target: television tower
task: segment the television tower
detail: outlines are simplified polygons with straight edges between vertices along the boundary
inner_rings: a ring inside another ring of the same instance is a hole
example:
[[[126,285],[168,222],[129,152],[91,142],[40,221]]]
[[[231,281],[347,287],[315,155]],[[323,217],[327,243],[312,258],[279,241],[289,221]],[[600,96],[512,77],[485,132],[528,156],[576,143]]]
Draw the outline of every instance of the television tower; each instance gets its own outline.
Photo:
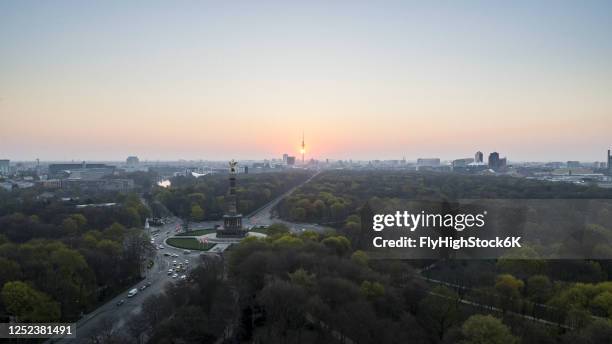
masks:
[[[301,147],[302,161],[302,165],[304,165],[304,160],[305,148],[304,133],[303,131],[302,143]]]

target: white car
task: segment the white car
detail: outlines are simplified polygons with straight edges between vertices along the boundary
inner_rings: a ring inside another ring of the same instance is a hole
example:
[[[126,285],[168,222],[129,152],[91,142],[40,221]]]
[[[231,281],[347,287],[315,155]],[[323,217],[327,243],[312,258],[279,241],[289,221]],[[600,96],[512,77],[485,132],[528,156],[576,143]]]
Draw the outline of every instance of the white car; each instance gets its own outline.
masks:
[[[185,275],[181,275],[180,278],[181,280],[185,280],[187,276]]]
[[[177,278],[178,277],[178,273],[177,275],[176,273],[172,275],[172,278]]]

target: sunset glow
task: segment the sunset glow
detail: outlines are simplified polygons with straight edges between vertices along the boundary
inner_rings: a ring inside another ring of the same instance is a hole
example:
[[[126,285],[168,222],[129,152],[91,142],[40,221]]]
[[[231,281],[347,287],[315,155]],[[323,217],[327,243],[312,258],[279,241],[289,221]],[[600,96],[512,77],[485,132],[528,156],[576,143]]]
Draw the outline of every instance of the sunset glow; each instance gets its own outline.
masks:
[[[357,159],[473,156],[474,151],[500,151],[516,160],[603,160],[603,152],[611,144],[612,112],[612,42],[610,38],[611,2],[472,3],[454,7],[453,2],[439,4],[402,2],[339,3],[317,2],[205,2],[128,4],[101,6],[76,2],[42,2],[33,7],[22,1],[0,3],[0,134],[3,152],[14,160],[42,158],[49,160],[122,159],[131,153],[148,160],[187,159],[266,158],[301,154],[301,134],[305,131],[309,158]]]

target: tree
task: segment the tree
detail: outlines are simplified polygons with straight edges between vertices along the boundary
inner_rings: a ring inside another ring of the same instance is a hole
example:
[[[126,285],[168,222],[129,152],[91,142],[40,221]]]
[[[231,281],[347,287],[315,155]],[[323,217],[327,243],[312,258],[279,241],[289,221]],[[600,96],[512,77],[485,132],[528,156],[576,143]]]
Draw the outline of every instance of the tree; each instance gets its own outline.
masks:
[[[516,305],[519,300],[520,300],[521,292],[525,284],[520,280],[509,274],[504,274],[498,276],[496,280],[495,287],[496,291],[501,298],[501,307],[504,312]]]
[[[190,216],[193,221],[200,221],[204,220],[204,212],[202,208],[197,204],[193,204],[191,207],[191,211]]]
[[[66,236],[75,236],[78,232],[78,226],[77,222],[73,219],[69,217],[65,219],[64,219],[62,223],[62,227],[63,233]]]
[[[302,287],[280,280],[276,280],[267,285],[261,292],[258,298],[265,309],[266,315],[271,325],[268,329],[275,328],[277,333],[285,338],[289,335],[288,330],[297,331],[299,338],[302,329],[305,323],[305,315],[304,306],[306,298],[306,292]],[[270,330],[267,335],[271,335]]]
[[[316,275],[310,273],[302,268],[300,268],[293,272],[288,274],[290,282],[300,286],[307,290],[313,290],[316,286]]]
[[[367,267],[369,262],[369,257],[367,253],[363,251],[359,250],[356,250],[351,256],[351,260],[356,263],[364,267]]]
[[[25,283],[20,281],[15,281],[11,282],[7,282],[2,289],[1,294],[2,300],[8,312],[16,316],[19,321],[30,322],[52,322],[60,320],[60,307],[58,303],[51,300],[49,296],[37,290]]]
[[[351,247],[349,240],[345,237],[341,236],[334,236],[326,238],[321,243],[336,253],[337,255],[342,256],[346,254],[350,251]]]
[[[601,312],[609,317],[612,317],[612,292],[608,291],[604,291],[598,295],[593,299],[593,306],[601,311]]]
[[[362,282],[361,286],[361,290],[364,295],[369,299],[372,299],[380,297],[384,295],[385,294],[385,290],[384,286],[380,283],[375,281],[371,282],[366,280]]]
[[[21,272],[21,268],[19,264],[12,260],[7,259],[3,257],[0,257],[0,286],[4,285],[7,282],[21,279],[22,274]]]
[[[427,297],[421,301],[419,309],[420,309],[419,313],[422,313],[421,319],[425,323],[424,327],[432,329],[436,334],[439,340],[443,339],[446,332],[459,321],[459,297],[456,293],[444,286],[439,286],[432,289]]]
[[[542,303],[548,301],[552,293],[552,284],[547,276],[541,275],[536,275],[531,277],[527,281],[527,294],[531,300],[535,302]]]
[[[267,234],[270,236],[282,235],[290,233],[290,231],[288,227],[284,224],[280,223],[274,223],[267,228]]]
[[[467,344],[508,344],[519,343],[518,338],[512,335],[509,329],[498,319],[490,315],[473,315],[465,321],[461,329],[461,331],[465,339],[462,343]]]

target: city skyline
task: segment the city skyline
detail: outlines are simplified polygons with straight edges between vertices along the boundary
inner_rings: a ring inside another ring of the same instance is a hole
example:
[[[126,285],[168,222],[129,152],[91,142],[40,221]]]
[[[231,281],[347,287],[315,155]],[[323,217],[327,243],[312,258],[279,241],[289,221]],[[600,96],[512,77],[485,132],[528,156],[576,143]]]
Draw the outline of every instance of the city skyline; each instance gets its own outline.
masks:
[[[17,160],[122,160],[133,154],[147,160],[262,159],[288,154],[300,157],[301,134],[307,133],[306,159],[351,159],[360,160],[440,157],[443,161],[472,156],[477,151],[501,153],[512,161],[604,161],[605,151],[612,146],[609,131],[612,126],[612,43],[609,39],[612,5],[608,2],[515,2],[503,5],[481,2],[467,4],[402,2],[335,4],[326,3],[240,2],[230,4],[149,2],[146,7],[134,4],[53,2],[34,5],[26,1],[0,3],[0,76],[0,141],[3,158]]]

